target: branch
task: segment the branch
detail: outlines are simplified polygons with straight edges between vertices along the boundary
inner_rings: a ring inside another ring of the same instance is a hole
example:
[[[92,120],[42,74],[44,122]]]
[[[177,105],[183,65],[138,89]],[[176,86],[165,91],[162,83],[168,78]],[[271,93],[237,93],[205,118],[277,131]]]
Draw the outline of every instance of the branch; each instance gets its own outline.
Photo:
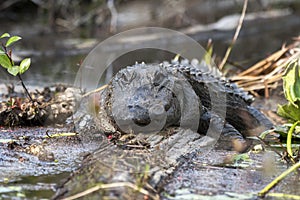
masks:
[[[244,0],[243,9],[239,20],[238,25],[235,32],[234,36],[230,45],[227,50],[223,59],[220,65],[219,64],[219,69],[222,70],[225,65],[228,58],[235,43],[237,39],[243,23],[245,16],[245,15],[247,8],[248,0]]]

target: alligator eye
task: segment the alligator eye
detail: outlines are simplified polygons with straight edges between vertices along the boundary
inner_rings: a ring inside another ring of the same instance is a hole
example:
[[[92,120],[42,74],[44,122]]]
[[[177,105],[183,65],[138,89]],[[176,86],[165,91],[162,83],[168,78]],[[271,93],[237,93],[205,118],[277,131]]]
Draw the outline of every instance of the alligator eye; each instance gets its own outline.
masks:
[[[127,69],[123,71],[116,76],[123,84],[128,84],[136,77],[136,73],[133,71],[129,71],[129,69]]]
[[[155,86],[159,86],[163,81],[164,83],[164,81],[167,77],[163,74],[160,72],[156,72],[154,75],[153,81],[153,85]]]
[[[134,106],[132,105],[128,105],[128,109],[131,110],[129,109],[133,109]]]
[[[165,111],[168,111],[170,109],[171,105],[170,104],[166,104],[164,107]]]

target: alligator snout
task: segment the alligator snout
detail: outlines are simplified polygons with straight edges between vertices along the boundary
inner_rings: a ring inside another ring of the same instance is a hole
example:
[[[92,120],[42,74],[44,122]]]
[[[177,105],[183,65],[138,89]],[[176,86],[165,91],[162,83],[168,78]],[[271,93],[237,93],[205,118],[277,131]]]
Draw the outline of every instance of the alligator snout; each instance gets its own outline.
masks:
[[[165,120],[166,110],[165,112],[164,106],[163,106],[159,104],[154,104],[148,109],[149,108],[145,108],[139,105],[128,105],[129,112],[132,114],[132,119],[134,123],[140,126],[145,126],[151,123],[151,119],[154,120]]]
[[[139,105],[128,105],[129,112],[132,114],[132,119],[134,123],[140,126],[145,126],[149,124],[150,124],[151,121],[148,109],[143,107]]]

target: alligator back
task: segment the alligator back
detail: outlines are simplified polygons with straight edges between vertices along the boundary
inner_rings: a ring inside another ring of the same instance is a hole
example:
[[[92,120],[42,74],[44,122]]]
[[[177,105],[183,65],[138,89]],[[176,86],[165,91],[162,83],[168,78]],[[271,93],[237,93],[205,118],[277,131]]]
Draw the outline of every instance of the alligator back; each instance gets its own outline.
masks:
[[[169,70],[169,72],[174,74],[178,73],[183,74],[190,83],[201,101],[202,105],[206,108],[210,110],[212,109],[212,102],[217,109],[212,110],[219,116],[224,116],[225,111],[225,120],[245,136],[256,135],[263,131],[272,127],[273,125],[263,114],[253,107],[251,105],[254,99],[252,95],[250,95],[242,89],[235,84],[231,83],[227,80],[221,77],[214,75],[209,72],[204,72],[201,70],[202,66],[197,66],[187,63],[183,64],[176,62],[178,63],[165,63],[161,64],[162,67]]]

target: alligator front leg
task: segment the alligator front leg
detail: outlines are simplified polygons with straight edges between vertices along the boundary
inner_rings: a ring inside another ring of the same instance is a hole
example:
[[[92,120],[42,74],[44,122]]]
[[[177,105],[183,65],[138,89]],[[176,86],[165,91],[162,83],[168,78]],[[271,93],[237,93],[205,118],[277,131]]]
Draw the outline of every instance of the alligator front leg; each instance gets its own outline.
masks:
[[[200,118],[199,127],[198,132],[201,134],[207,135],[217,140],[219,140],[217,146],[219,148],[228,150],[245,151],[249,145],[249,142],[245,140],[245,139],[241,133],[230,124],[223,119],[223,118],[216,114],[208,110],[203,107],[203,113]]]

